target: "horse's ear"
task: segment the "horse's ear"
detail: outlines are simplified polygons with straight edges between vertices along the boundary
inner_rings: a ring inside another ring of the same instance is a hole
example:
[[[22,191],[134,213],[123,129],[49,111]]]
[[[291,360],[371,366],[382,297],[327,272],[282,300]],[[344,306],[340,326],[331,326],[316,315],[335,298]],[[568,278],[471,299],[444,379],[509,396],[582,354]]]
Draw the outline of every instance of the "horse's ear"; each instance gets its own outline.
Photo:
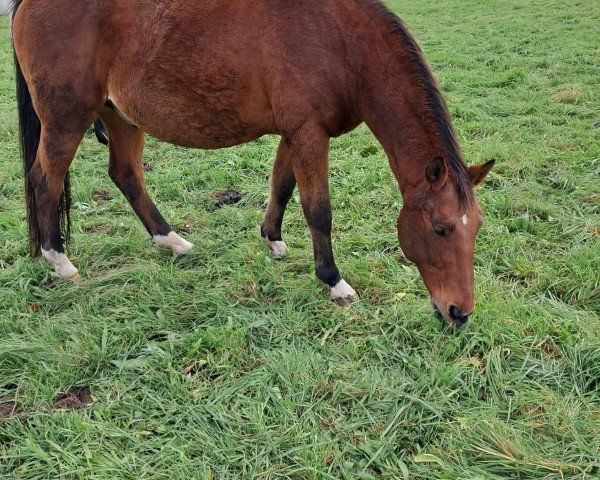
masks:
[[[437,156],[431,161],[427,167],[426,172],[426,179],[430,184],[432,189],[436,191],[442,188],[446,184],[448,177],[448,168],[446,162],[443,157]]]
[[[469,174],[471,181],[474,186],[477,186],[482,184],[485,178],[491,170],[495,163],[495,160],[491,160],[483,164],[474,165],[469,168]]]

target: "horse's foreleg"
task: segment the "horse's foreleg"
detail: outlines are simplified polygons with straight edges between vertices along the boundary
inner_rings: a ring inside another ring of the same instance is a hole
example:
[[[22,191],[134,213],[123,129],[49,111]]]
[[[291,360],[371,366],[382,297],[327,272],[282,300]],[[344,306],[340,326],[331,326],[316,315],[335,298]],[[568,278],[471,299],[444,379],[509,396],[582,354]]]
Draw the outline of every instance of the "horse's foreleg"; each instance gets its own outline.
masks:
[[[332,299],[344,304],[357,298],[353,288],[344,281],[334,260],[331,240],[332,218],[331,202],[329,193],[328,162],[329,137],[318,127],[305,127],[297,132],[289,141],[292,167],[297,181],[304,213],[312,235],[316,273],[317,277],[330,287]]]
[[[39,234],[39,242],[43,256],[52,266],[57,274],[64,278],[79,279],[78,271],[64,253],[60,225],[60,212],[59,205],[65,177],[86,129],[82,128],[80,132],[69,132],[49,131],[48,127],[42,126],[40,141],[35,163],[28,175],[34,190]],[[66,211],[70,208],[66,205]]]
[[[271,185],[269,202],[263,223],[261,229],[261,234],[270,251],[272,257],[277,258],[283,257],[287,251],[287,247],[281,235],[282,222],[286,207],[292,195],[296,185],[296,181],[290,161],[290,151],[285,139],[282,138],[278,150],[271,178]]]
[[[104,111],[101,116],[108,131],[110,156],[109,165],[109,174],[112,180],[127,199],[144,226],[152,237],[155,244],[160,247],[171,250],[175,255],[183,253],[191,249],[194,245],[188,242],[175,233],[160,213],[148,194],[145,184],[142,157],[144,142],[144,132],[124,121],[113,111],[109,112]]]

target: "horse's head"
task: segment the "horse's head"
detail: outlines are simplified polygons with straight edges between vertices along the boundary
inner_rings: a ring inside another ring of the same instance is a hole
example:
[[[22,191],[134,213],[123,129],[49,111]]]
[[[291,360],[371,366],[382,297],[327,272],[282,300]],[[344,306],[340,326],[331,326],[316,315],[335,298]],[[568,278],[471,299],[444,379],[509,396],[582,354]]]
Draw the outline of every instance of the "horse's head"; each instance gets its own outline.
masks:
[[[446,162],[442,157],[435,157],[426,168],[423,181],[419,183],[419,187],[407,191],[404,197],[404,206],[398,218],[398,233],[401,246],[407,258],[416,264],[429,291],[433,305],[444,318],[458,326],[465,325],[474,308],[474,282],[473,255],[476,236],[483,223],[482,213],[474,199],[468,202],[461,199]],[[494,165],[494,160],[483,164],[470,167],[468,173],[470,180],[469,189],[481,183]]]

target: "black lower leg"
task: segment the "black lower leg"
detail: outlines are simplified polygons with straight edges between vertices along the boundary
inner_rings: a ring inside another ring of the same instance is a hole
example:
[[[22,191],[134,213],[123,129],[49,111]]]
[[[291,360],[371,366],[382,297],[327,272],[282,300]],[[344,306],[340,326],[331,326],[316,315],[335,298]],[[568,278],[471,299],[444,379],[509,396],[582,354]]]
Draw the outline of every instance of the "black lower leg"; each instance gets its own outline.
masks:
[[[261,235],[271,241],[282,241],[281,233],[284,214],[288,203],[293,194],[296,184],[296,179],[290,163],[290,153],[285,140],[282,140],[279,147],[271,179],[271,192],[266,214],[261,227]]]
[[[294,176],[277,185],[277,189],[272,192],[267,212],[261,228],[261,235],[271,241],[281,241],[282,237],[281,233],[284,214],[288,203],[293,193],[296,183]]]
[[[328,286],[333,287],[342,279],[338,268],[335,263],[332,248],[331,238],[332,220],[332,214],[331,205],[328,199],[318,203],[310,202],[311,204],[306,206],[305,211],[306,216],[312,236],[316,273],[317,277]]]
[[[158,210],[156,206],[147,194],[143,180],[134,172],[116,175],[111,170],[110,175],[116,185],[126,198],[150,235],[167,235],[172,231],[171,227]]]
[[[51,189],[47,179],[39,171],[39,166],[36,165],[29,174],[34,187],[39,235],[39,240],[41,248],[46,251],[54,250],[59,253],[64,253],[63,245],[60,228],[60,222],[58,209],[60,198],[60,192],[56,192],[56,187]],[[62,181],[58,184],[62,186]]]

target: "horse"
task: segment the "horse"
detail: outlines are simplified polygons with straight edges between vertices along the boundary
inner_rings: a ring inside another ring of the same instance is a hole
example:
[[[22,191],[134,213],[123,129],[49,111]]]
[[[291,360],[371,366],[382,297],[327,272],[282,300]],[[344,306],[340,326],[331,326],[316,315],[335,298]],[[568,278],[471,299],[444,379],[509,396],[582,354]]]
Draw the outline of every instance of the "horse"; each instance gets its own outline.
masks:
[[[13,0],[12,33],[17,79],[17,93],[31,254],[44,256],[60,277],[80,279],[78,271],[65,254],[63,240],[68,242],[70,198],[68,170],[81,140],[94,121],[99,139],[109,141],[109,176],[122,192],[156,244],[178,256],[194,246],[174,232],[146,192],[142,159],[145,133],[163,141],[189,148],[216,149],[242,144],[268,134],[281,136],[270,181],[270,195],[260,234],[273,257],[282,258],[288,250],[281,233],[285,209],[296,186],[312,239],[316,276],[329,287],[332,299],[345,304],[358,298],[354,289],[344,280],[334,260],[331,237],[332,219],[328,174],[329,140],[351,131],[364,122],[382,146],[404,199],[397,221],[399,243],[407,258],[415,263],[430,294],[432,304],[451,325],[464,326],[474,309],[473,247],[484,217],[473,192],[492,168],[494,161],[466,167],[447,106],[418,44],[401,20],[379,0],[225,0],[171,2],[158,0],[54,0]]]

